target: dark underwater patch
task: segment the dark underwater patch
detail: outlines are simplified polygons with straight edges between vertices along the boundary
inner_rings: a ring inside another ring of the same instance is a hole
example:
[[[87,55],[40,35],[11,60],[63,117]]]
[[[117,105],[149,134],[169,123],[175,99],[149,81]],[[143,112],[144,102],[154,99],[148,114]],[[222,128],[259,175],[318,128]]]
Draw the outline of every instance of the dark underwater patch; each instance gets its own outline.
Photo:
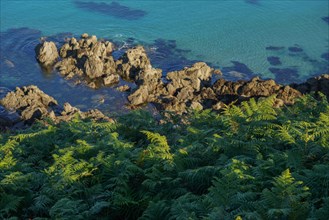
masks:
[[[329,16],[325,17],[322,17],[322,20],[326,22],[328,25],[329,23]]]
[[[324,52],[321,56],[321,58],[326,59],[324,60],[329,61],[329,52],[325,53]]]
[[[291,46],[293,47],[289,47],[288,50],[291,52],[298,53],[299,52],[303,52],[303,49],[298,46]]]
[[[271,57],[267,57],[267,61],[273,66],[281,65],[282,64],[279,57],[273,56],[269,56]]]
[[[245,64],[237,61],[231,61],[232,64],[233,62],[233,66],[229,67],[224,67],[222,68],[222,72],[229,72],[233,71],[246,74],[249,75],[253,75],[253,71]]]
[[[281,46],[270,46],[266,47],[266,50],[275,51],[277,51],[285,49],[285,47]]]
[[[273,67],[269,68],[269,71],[275,75],[275,80],[279,83],[284,83],[284,84],[293,82],[297,82],[298,80],[298,70],[294,68],[276,68]]]
[[[177,48],[177,45],[175,40],[167,40],[159,38],[154,41],[154,43],[146,45],[147,53],[153,66],[157,68],[161,68],[162,69],[164,74],[168,73],[169,72],[179,70],[187,66],[189,66],[193,64],[199,60],[191,60],[186,57],[187,53],[191,51]]]
[[[83,9],[90,11],[104,14],[110,16],[122,19],[129,20],[136,20],[146,16],[147,12],[142,10],[137,9],[133,9],[129,7],[119,4],[121,3],[115,2],[108,3],[102,2],[98,3],[94,2],[74,1],[75,4],[78,8]]]

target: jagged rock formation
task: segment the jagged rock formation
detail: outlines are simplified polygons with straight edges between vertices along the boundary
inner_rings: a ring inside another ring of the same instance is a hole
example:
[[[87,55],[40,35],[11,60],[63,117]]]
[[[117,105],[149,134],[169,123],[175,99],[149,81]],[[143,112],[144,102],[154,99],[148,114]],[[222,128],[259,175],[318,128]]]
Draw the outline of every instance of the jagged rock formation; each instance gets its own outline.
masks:
[[[52,66],[55,64],[59,57],[58,51],[56,46],[54,42],[49,42],[45,41],[37,46],[36,51],[37,57],[36,57],[39,62],[42,66],[43,68],[48,69],[52,69]]]
[[[242,101],[247,100],[252,97],[258,98],[259,97],[267,97],[272,95],[276,95],[277,99],[281,100],[285,104],[293,104],[295,99],[301,96],[300,92],[297,91],[289,86],[283,86],[278,84],[273,80],[262,80],[256,77],[249,81],[240,81],[234,82],[228,81],[221,79],[215,82],[212,88],[220,101],[227,103],[229,103],[235,100]]]
[[[63,121],[70,121],[77,113],[82,119],[86,118],[90,118],[96,120],[113,121],[98,110],[91,110],[87,112],[83,112],[76,108],[72,107],[69,103],[65,103],[63,107],[59,106],[56,100],[43,92],[38,87],[34,86],[28,86],[26,87],[18,88],[14,91],[8,93],[4,98],[0,100],[0,104],[5,108],[0,116],[1,125],[6,126],[13,126],[20,122],[24,122],[24,124],[30,124],[39,119],[50,118],[56,123]]]
[[[67,79],[75,78],[76,84],[83,82],[90,87],[95,88],[104,85],[106,86],[115,84],[119,82],[119,76],[116,72],[116,64],[111,54],[115,45],[108,41],[98,41],[96,36],[89,37],[86,33],[82,35],[80,41],[73,37],[70,39],[60,48],[59,53],[56,58],[47,54],[54,54],[47,51],[58,51],[54,43],[55,42],[45,42],[38,46],[36,50],[38,60],[42,64],[54,64],[60,55],[61,60],[54,65],[59,70],[60,74]]]
[[[132,81],[135,80],[136,75],[140,73],[140,72],[144,72],[149,70],[153,68],[152,67],[149,59],[143,47],[142,46],[138,46],[127,50],[122,57],[118,59],[116,63],[118,68],[117,70],[120,75],[123,79]]]
[[[84,76],[83,80],[85,80],[86,84],[91,87],[95,88],[101,84],[106,85],[110,85],[115,84],[119,82],[119,76],[116,72],[116,65],[113,58],[111,54],[114,46],[111,42],[107,41],[98,41],[96,36],[89,37],[88,34],[83,34],[81,39],[79,40],[73,37],[66,43],[61,47],[60,51],[60,55],[62,60],[56,64],[56,69],[57,67],[62,75],[69,79],[78,76],[78,82],[80,82],[80,77]]]
[[[320,92],[324,94],[329,100],[329,74],[324,74],[322,75],[308,79],[306,82],[299,84],[291,84],[291,88],[292,87],[297,90],[304,94],[312,92]]]
[[[40,90],[35,86],[27,86],[29,87],[16,88],[15,92],[9,92],[0,102],[1,106],[2,105],[7,109],[11,111],[18,111],[21,119],[25,121],[30,122],[34,121],[35,119],[39,119],[43,116],[48,114],[48,109],[57,105],[58,105],[57,101]]]
[[[182,113],[186,112],[188,108],[197,109],[202,109],[211,108],[217,111],[225,105],[236,100],[239,102],[252,98],[267,97],[273,95],[277,95],[277,105],[294,103],[295,98],[300,97],[301,93],[289,86],[284,86],[276,84],[274,80],[263,80],[256,78],[249,81],[243,81],[233,82],[222,79],[217,80],[213,85],[211,82],[213,71],[207,64],[200,62],[189,68],[178,71],[168,73],[166,79],[166,84],[161,78],[161,72],[159,69],[157,72],[148,70],[136,76],[149,75],[151,80],[144,80],[140,83],[136,80],[138,87],[128,98],[132,106],[140,105],[149,102],[155,103],[159,110],[173,111],[178,113]]]
[[[257,77],[249,81],[245,81],[241,80],[236,82],[228,81],[221,79],[212,84],[212,78],[213,74],[219,74],[222,72],[213,69],[203,62],[196,63],[179,71],[168,72],[166,78],[163,78],[161,69],[153,68],[144,48],[141,45],[127,50],[119,59],[115,61],[112,55],[114,48],[113,44],[108,41],[98,41],[96,36],[89,37],[88,34],[83,34],[79,40],[72,38],[60,48],[60,54],[61,60],[55,66],[66,79],[77,78],[77,82],[84,81],[89,87],[96,88],[103,85],[112,85],[117,83],[121,78],[127,81],[134,82],[137,87],[133,90],[126,86],[117,88],[121,91],[129,91],[128,99],[130,108],[135,108],[148,103],[153,103],[160,110],[173,111],[181,114],[187,112],[188,108],[195,109],[210,109],[219,110],[224,106],[234,101],[237,103],[253,98],[267,97],[272,95],[276,95],[276,106],[288,105],[293,104],[295,99],[305,93],[312,91],[320,91],[329,96],[329,75],[323,75],[319,77],[311,79],[302,84],[293,84],[289,86],[278,85],[274,80],[262,80]],[[45,49],[39,51],[38,57],[49,57],[49,59],[41,59],[39,63],[54,63],[55,57],[43,55],[42,51],[49,51]],[[43,47],[53,51],[57,50],[54,43],[50,42],[44,42]],[[46,111],[41,108],[42,112]]]

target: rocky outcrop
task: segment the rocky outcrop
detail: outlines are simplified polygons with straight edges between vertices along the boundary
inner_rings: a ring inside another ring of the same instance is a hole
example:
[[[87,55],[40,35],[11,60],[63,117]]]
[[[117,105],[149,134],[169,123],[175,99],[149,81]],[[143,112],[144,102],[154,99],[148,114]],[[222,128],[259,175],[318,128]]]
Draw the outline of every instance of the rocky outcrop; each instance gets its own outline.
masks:
[[[93,88],[103,85],[107,86],[115,84],[119,82],[119,76],[116,72],[116,64],[111,54],[115,45],[108,41],[98,41],[97,37],[93,35],[90,37],[85,32],[79,40],[73,37],[67,40],[67,41],[60,49],[59,55],[61,60],[54,65],[59,71],[61,75],[68,79],[74,79],[77,84],[83,82],[87,85]],[[45,63],[43,53],[44,49],[36,50],[38,59],[41,64]],[[50,44],[53,51],[57,48],[53,42],[47,42],[42,48],[46,46],[50,49]],[[52,63],[56,62],[58,58],[52,59]],[[46,59],[48,63],[49,59]]]
[[[291,88],[292,87],[297,90],[304,94],[312,92],[320,92],[326,95],[327,99],[329,99],[329,74],[324,74],[322,75],[308,79],[306,82],[299,84],[291,84]]]
[[[294,89],[289,86],[283,86],[278,84],[273,80],[262,80],[257,77],[249,81],[236,81],[238,82],[227,81],[223,79],[216,81],[212,87],[213,90],[219,100],[225,103],[229,103],[236,100],[241,101],[247,100],[253,97],[257,98],[262,97],[267,97],[273,95],[277,95],[277,99],[281,99],[283,103],[288,104],[293,104],[295,99],[301,96],[301,93]]]
[[[67,40],[67,42],[60,49],[60,54],[61,60],[54,65],[59,71],[61,75],[68,79],[75,79],[76,84],[83,82],[90,87],[95,88],[102,86],[110,86],[116,84],[120,81],[120,76],[127,81],[134,81],[139,79],[135,78],[140,75],[140,72],[144,72],[153,71],[148,57],[143,47],[139,46],[129,49],[117,60],[115,61],[112,55],[114,45],[108,41],[98,41],[96,36],[90,36],[86,33],[82,35],[80,40],[73,37]],[[37,50],[37,56],[41,64],[48,63],[53,63],[57,60],[58,56],[50,62],[50,58],[45,58],[44,49]],[[50,48],[57,52],[57,48],[53,42],[45,42],[41,48]]]
[[[119,59],[118,59],[116,63],[118,68],[118,72],[123,79],[133,81],[137,75],[141,72],[145,72],[151,69],[152,69],[152,67],[149,59],[143,47],[142,46],[138,46],[127,50],[127,52]]]
[[[197,102],[198,97],[196,95],[205,86],[210,86],[210,82],[213,69],[208,66],[204,63],[200,62],[194,64],[192,67],[181,70],[168,73],[166,79],[166,84],[162,79],[162,74],[160,69],[148,69],[141,71],[135,76],[135,81],[138,87],[128,98],[132,106],[144,104],[150,102],[155,103],[158,108],[162,110],[174,111],[180,113],[186,112],[186,107],[191,106],[196,108],[200,108],[201,104]]]
[[[211,83],[214,70],[205,63],[200,62],[194,64],[192,67],[181,70],[168,73],[165,80],[162,80],[160,73],[152,75],[150,70],[143,71],[135,77],[135,81],[138,86],[128,98],[132,106],[136,106],[151,102],[155,104],[159,110],[173,111],[181,114],[185,112],[189,109],[206,109],[211,108],[215,110],[219,110],[224,106],[234,101],[241,102],[253,98],[267,97],[272,95],[276,95],[277,100],[276,104],[279,106],[285,104],[293,104],[295,99],[301,96],[300,92],[288,86],[277,85],[274,80],[262,80],[257,77],[249,81],[240,81],[234,82],[221,79],[217,80],[214,84]],[[139,80],[140,77],[145,75],[150,77],[144,77],[149,80]]]
[[[45,68],[52,69],[53,65],[55,64],[59,57],[58,51],[56,46],[54,42],[49,42],[45,41],[37,46],[36,49],[37,59],[41,65]]]
[[[17,111],[21,119],[27,122],[32,122],[36,119],[40,119],[43,116],[48,114],[48,110],[52,107],[57,106],[57,101],[40,90],[35,86],[27,86],[29,87],[16,88],[16,90],[7,94],[4,98],[0,100],[0,104],[8,110],[13,111]]]
[[[82,119],[89,118],[96,120],[112,121],[113,120],[104,115],[98,110],[91,110],[87,112],[83,112],[76,108],[72,107],[69,103],[65,103],[63,107],[59,106],[56,100],[42,91],[36,86],[28,86],[26,87],[18,88],[14,91],[8,93],[4,98],[0,100],[1,112],[0,117],[0,121],[2,126],[13,126],[18,123],[23,122],[23,124],[32,124],[36,120],[47,118],[51,119],[56,123],[63,121],[70,121],[77,113]]]
[[[112,53],[114,49],[114,45],[108,41],[99,41],[96,36],[90,36],[86,33],[81,36],[81,39],[71,38],[61,47],[60,52],[61,60],[56,65],[60,73],[67,79],[77,78],[76,83],[83,82],[90,87],[95,88],[102,86],[110,86],[119,82],[121,78],[136,84],[136,88],[132,90],[127,86],[120,86],[116,90],[125,91],[129,91],[127,99],[131,108],[135,108],[152,102],[159,110],[172,111],[182,114],[188,111],[188,109],[210,109],[219,110],[228,104],[234,101],[237,103],[254,98],[269,97],[267,96],[276,95],[276,107],[285,104],[289,105],[294,103],[295,99],[305,93],[313,91],[320,91],[329,96],[329,90],[328,75],[323,75],[319,77],[311,79],[302,84],[294,84],[290,86],[285,86],[277,84],[274,80],[262,80],[257,77],[249,81],[242,80],[235,82],[218,79],[214,84],[212,78],[213,74],[221,75],[220,70],[215,70],[203,62],[198,62],[181,70],[167,73],[166,77],[162,77],[162,70],[153,68],[145,50],[142,46],[138,46],[128,49],[118,60],[114,60]],[[51,42],[45,42],[43,46],[54,50],[55,44]],[[45,112],[45,108],[40,108],[41,113]],[[40,55],[47,53],[41,53],[37,56],[44,57]],[[46,62],[42,60],[40,63]],[[68,112],[74,112],[74,110]]]

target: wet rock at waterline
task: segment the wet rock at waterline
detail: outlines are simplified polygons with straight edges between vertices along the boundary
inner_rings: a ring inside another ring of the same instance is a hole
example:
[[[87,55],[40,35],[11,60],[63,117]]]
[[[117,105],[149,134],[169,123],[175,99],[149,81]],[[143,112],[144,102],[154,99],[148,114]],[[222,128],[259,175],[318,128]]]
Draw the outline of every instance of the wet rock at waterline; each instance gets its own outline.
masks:
[[[69,104],[65,103],[63,107],[59,106],[56,100],[52,97],[46,94],[37,87],[35,86],[28,86],[26,87],[18,88],[14,91],[9,92],[4,98],[0,100],[0,105],[2,110],[0,114],[0,121],[2,127],[10,127],[14,126],[19,123],[23,124],[32,124],[35,120],[49,118],[56,123],[63,121],[70,121],[77,113],[82,119],[86,118],[90,118],[96,120],[112,121],[113,120],[104,115],[98,110],[91,110],[87,112],[82,112],[78,109],[73,107]]]
[[[10,111],[6,109],[2,106],[0,104],[0,131],[5,127],[12,127],[16,124],[19,124],[21,121],[21,119],[18,113],[16,112]]]

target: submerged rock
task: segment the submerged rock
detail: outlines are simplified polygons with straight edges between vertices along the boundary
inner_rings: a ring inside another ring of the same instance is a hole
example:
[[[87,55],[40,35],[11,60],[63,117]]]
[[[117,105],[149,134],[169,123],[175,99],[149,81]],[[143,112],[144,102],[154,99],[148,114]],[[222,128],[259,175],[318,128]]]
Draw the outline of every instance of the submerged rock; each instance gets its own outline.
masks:
[[[20,122],[21,122],[21,119],[18,113],[16,112],[9,111],[5,109],[5,108],[0,105],[0,131],[5,127],[11,127]]]

